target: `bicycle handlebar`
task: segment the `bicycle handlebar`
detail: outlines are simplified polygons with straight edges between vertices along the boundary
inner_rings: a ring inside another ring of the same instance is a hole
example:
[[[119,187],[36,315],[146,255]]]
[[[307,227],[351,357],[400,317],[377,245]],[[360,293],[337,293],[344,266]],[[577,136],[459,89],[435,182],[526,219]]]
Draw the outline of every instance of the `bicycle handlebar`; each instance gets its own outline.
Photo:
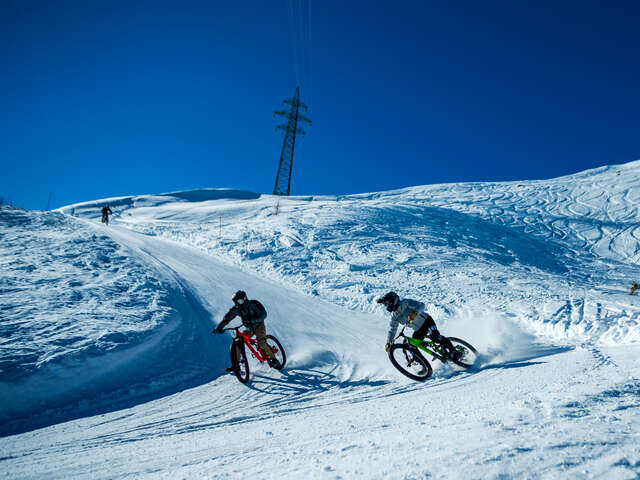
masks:
[[[227,331],[234,330],[242,328],[242,325],[237,325],[239,326],[228,327],[221,330],[223,331]]]

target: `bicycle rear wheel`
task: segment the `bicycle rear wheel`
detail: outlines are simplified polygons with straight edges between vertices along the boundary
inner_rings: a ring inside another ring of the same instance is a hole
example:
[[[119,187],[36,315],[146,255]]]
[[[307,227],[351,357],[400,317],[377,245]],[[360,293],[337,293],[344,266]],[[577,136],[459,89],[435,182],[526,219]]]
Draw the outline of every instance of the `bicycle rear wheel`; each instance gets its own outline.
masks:
[[[281,344],[276,337],[270,335],[266,335],[266,339],[267,343],[271,348],[273,352],[275,357],[279,363],[279,367],[273,367],[280,371],[285,366],[286,362],[286,354],[284,349]]]
[[[246,355],[245,346],[242,341],[233,341],[230,350],[230,357],[234,373],[240,382],[244,384],[248,382],[250,373],[248,362]],[[239,355],[239,360],[237,359],[236,350]]]
[[[452,337],[447,337],[451,342],[457,351],[461,353],[460,357],[456,360],[452,358],[448,359],[454,363],[464,368],[471,368],[476,361],[478,357],[478,353],[476,349],[471,345],[467,342],[458,338]]]
[[[394,367],[407,377],[417,381],[423,381],[430,377],[432,373],[432,368],[428,361],[424,358],[416,347],[406,344],[395,344],[390,347],[389,353],[389,357]]]

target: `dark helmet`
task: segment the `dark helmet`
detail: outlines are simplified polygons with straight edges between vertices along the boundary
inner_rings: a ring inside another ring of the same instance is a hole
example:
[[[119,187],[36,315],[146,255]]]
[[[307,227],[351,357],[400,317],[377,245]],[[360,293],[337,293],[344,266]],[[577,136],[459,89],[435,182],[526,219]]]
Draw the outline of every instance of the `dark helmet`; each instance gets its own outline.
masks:
[[[377,303],[382,304],[386,306],[387,311],[394,312],[398,307],[400,300],[399,296],[395,292],[391,291],[382,297],[377,300]]]
[[[232,298],[233,302],[237,305],[243,304],[247,299],[247,296],[245,292],[241,290],[239,290],[234,294]]]

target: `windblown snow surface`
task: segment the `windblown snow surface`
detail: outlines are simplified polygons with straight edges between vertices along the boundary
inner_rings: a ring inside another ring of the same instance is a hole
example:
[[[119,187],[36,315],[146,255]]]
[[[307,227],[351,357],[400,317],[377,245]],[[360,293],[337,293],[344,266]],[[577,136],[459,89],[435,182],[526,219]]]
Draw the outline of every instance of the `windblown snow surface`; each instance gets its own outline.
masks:
[[[632,282],[640,280],[640,161],[545,181],[435,185],[339,197],[277,197],[233,190],[213,189],[108,199],[69,206],[54,212],[29,212],[3,206],[0,220],[0,478],[478,478],[640,478],[640,300],[629,292]],[[465,338],[482,352],[478,365],[467,371],[433,360],[434,377],[419,384],[395,371],[384,351],[389,316],[374,300],[389,290],[424,301],[443,334]],[[237,289],[244,289],[268,308],[267,329],[281,340],[289,356],[286,368],[279,372],[253,362],[248,386],[225,373],[231,337],[211,335]],[[108,227],[99,223],[99,210],[107,201],[116,214]]]

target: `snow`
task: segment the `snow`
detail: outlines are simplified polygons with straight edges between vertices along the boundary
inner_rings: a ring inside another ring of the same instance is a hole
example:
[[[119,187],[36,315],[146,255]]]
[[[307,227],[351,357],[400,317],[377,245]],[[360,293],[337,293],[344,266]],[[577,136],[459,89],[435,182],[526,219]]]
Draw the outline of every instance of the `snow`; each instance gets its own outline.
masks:
[[[347,196],[276,197],[222,188],[98,200],[63,208],[56,212],[30,212],[9,208],[0,209],[0,340],[0,478],[340,478],[636,478],[640,475],[639,406],[640,302],[628,289],[640,276],[639,161],[545,181],[433,185]],[[468,372],[433,360],[434,377],[420,384],[397,373],[383,351],[389,315],[374,300],[389,289],[426,302],[442,333],[466,339],[481,351],[480,363]],[[231,293],[241,288],[268,308],[267,330],[282,340],[289,362],[281,373],[252,362],[252,379],[246,386],[222,371],[228,364],[230,335],[214,336],[210,332],[230,306]],[[100,224],[100,209],[107,201],[116,214],[108,228]]]
[[[0,326],[2,341],[0,352],[0,396],[3,400],[0,412],[0,432],[7,433],[49,424],[56,418],[63,420],[121,406],[152,392],[165,391],[172,385],[208,371],[212,360],[207,356],[196,364],[208,344],[194,350],[203,341],[197,338],[191,343],[184,343],[193,336],[193,320],[182,316],[189,311],[180,304],[185,302],[169,278],[164,278],[148,266],[142,255],[135,255],[95,226],[59,213],[27,212],[16,209],[4,209],[0,212],[2,267],[0,274],[2,322]]]

